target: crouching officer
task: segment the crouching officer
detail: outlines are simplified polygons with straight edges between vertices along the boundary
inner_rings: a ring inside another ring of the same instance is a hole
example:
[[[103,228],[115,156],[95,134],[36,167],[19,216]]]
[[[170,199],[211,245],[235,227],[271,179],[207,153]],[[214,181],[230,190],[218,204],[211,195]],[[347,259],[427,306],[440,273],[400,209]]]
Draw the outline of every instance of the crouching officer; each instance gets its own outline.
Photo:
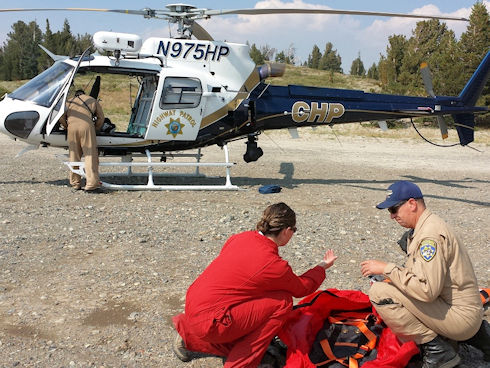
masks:
[[[74,97],[67,102],[65,114],[60,118],[60,123],[67,131],[67,136],[69,147],[69,156],[70,162],[80,162],[83,153],[85,163],[86,183],[84,190],[88,193],[95,193],[100,192],[100,183],[98,170],[99,162],[98,152],[96,140],[96,131],[99,131],[104,122],[104,113],[98,101],[92,97],[84,94],[84,90],[77,90]],[[70,171],[69,178],[70,184],[74,190],[81,190],[81,176]]]
[[[404,267],[377,260],[367,260],[360,263],[363,276],[383,275],[389,282],[374,282],[369,292],[370,299],[387,326],[403,341],[413,341],[419,345],[423,358],[423,368],[453,368],[461,361],[459,356],[447,339],[470,343],[484,352],[486,360],[490,359],[490,338],[488,334],[488,322],[482,321],[483,310],[476,278],[467,250],[444,221],[426,208],[422,193],[418,186],[408,181],[398,181],[388,187],[389,193],[385,201],[375,206],[379,209],[388,209],[391,217],[404,227],[412,229],[407,238],[407,259]]]

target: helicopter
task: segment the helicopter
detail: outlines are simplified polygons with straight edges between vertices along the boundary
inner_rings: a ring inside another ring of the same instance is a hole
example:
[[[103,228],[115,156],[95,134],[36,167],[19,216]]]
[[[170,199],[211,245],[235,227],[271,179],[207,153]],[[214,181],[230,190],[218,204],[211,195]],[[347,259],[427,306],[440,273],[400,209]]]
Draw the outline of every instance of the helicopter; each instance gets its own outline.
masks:
[[[101,79],[108,75],[124,75],[138,80],[138,87],[126,130],[118,132],[108,118],[104,129],[96,134],[100,156],[122,157],[121,163],[106,163],[110,165],[127,167],[129,176],[133,167],[148,166],[148,183],[144,186],[124,186],[102,182],[104,186],[114,189],[172,189],[168,186],[154,185],[152,168],[171,165],[167,160],[178,152],[198,148],[195,167],[207,166],[200,161],[200,148],[215,145],[225,148],[225,162],[215,164],[226,168],[226,185],[217,187],[197,186],[176,187],[175,189],[238,189],[231,182],[227,143],[240,139],[246,139],[245,163],[257,161],[264,153],[258,145],[258,136],[262,131],[288,128],[293,131],[298,128],[367,121],[374,121],[418,117],[434,117],[438,121],[443,137],[447,136],[447,127],[443,115],[451,115],[455,122],[460,144],[464,146],[474,141],[474,114],[488,111],[487,107],[475,106],[490,74],[490,51],[486,56],[458,96],[436,96],[432,89],[430,73],[426,65],[421,70],[429,97],[404,96],[362,92],[364,91],[292,85],[278,87],[265,81],[283,75],[286,66],[275,63],[256,66],[250,56],[248,45],[215,40],[196,20],[229,14],[246,14],[250,15],[302,13],[323,14],[345,14],[468,21],[464,18],[376,12],[323,9],[250,9],[216,10],[197,8],[191,5],[173,4],[162,10],[149,9],[135,10],[68,8],[44,9],[0,9],[0,11],[39,11],[43,10],[100,11],[140,15],[146,18],[161,18],[177,25],[177,36],[172,38],[152,37],[145,40],[134,34],[100,31],[93,34],[93,44],[97,51],[91,54],[88,48],[82,55],[72,58],[55,54],[39,45],[55,61],[52,66],[22,86],[3,97],[0,103],[0,132],[29,144],[24,151],[43,146],[68,148],[66,133],[59,124],[75,75],[96,75],[90,93],[93,98],[99,98]],[[72,171],[84,175],[83,162],[65,162]],[[133,162],[132,157],[139,154],[147,157],[148,163]],[[151,161],[153,156],[159,158],[160,162]]]

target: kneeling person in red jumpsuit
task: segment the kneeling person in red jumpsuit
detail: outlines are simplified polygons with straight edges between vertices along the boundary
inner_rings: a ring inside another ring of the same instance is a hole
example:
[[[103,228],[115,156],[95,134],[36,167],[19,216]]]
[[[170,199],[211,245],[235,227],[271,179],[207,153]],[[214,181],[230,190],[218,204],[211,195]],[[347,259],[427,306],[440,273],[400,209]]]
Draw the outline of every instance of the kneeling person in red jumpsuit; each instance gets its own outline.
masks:
[[[296,219],[295,212],[283,202],[267,206],[255,230],[234,235],[228,239],[217,258],[211,263],[189,288],[186,295],[185,312],[172,318],[178,334],[174,343],[174,351],[180,360],[189,361],[193,356],[192,352],[200,352],[226,357],[225,368],[238,367],[258,367],[271,341],[286,321],[293,306],[292,297],[303,297],[317,290],[325,278],[325,270],[333,265],[336,258],[332,250],[327,250],[321,262],[300,276],[295,275],[288,263],[279,256],[278,248],[287,244],[295,232]]]

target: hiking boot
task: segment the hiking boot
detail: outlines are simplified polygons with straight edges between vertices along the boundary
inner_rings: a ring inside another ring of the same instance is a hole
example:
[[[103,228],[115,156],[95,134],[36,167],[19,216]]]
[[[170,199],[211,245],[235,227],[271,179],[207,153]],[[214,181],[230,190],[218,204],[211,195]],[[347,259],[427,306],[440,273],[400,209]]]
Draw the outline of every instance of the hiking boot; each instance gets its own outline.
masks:
[[[99,187],[98,188],[87,190],[88,189],[84,189],[84,192],[90,194],[99,194],[106,193],[106,192],[103,188]]]
[[[452,368],[458,365],[460,361],[460,357],[459,356],[451,345],[441,337],[438,336],[430,342],[420,345],[420,349],[422,353],[423,363],[422,368]]]
[[[186,362],[190,361],[194,358],[192,352],[186,349],[184,341],[178,333],[176,333],[173,343],[172,348],[174,353],[180,361]]]
[[[83,189],[81,187],[80,185],[70,185],[71,191],[73,192],[77,192]]]
[[[484,355],[483,358],[486,362],[490,362],[490,325],[487,320],[483,320],[479,330],[473,337],[463,342],[463,343],[468,344],[474,347],[483,352]]]

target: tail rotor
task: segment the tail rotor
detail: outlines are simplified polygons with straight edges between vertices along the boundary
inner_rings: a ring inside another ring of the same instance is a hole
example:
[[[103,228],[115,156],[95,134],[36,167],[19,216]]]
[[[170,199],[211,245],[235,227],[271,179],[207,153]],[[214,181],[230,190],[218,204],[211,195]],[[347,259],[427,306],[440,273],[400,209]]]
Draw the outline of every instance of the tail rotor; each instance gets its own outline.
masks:
[[[435,98],[436,96],[433,89],[432,76],[428,64],[425,62],[421,62],[420,69],[423,81],[426,91],[431,97]],[[444,139],[448,138],[448,130],[447,125],[442,115],[437,115],[436,117],[441,133],[442,138]]]

